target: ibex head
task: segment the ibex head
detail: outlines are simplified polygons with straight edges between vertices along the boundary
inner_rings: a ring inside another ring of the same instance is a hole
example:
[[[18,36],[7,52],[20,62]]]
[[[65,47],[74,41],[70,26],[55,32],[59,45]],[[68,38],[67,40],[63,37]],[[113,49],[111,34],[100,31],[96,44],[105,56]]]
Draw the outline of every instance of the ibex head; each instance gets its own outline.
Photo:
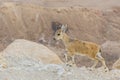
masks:
[[[67,23],[66,25],[62,25],[61,29],[58,29],[55,33],[54,40],[59,40],[63,38],[63,34],[67,31]]]

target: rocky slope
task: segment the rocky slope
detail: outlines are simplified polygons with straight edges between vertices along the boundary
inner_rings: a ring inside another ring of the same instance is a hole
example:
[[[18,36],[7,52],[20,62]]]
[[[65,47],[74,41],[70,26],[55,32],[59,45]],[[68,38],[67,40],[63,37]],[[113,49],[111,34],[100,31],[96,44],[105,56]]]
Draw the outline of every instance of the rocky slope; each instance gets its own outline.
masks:
[[[21,2],[18,0],[14,0],[17,2],[11,2],[3,1],[1,0],[0,7],[0,48],[1,52],[4,49],[12,42],[16,39],[20,38],[21,39],[25,39],[33,41],[38,42],[44,43],[46,45],[50,45],[50,49],[52,45],[54,52],[55,51],[58,55],[58,52],[62,60],[63,58],[64,60],[62,52],[63,53],[60,48],[64,48],[60,41],[58,45],[52,39],[54,31],[52,27],[52,22],[58,22],[64,24],[68,24],[68,35],[72,37],[73,38],[77,38],[82,40],[91,41],[99,44],[102,45],[102,49],[103,57],[106,59],[108,67],[110,67],[111,69],[112,64],[119,58],[120,46],[120,23],[119,25],[120,17],[120,9],[118,5],[114,6],[112,6],[108,9],[103,9],[105,10],[100,9],[97,7],[96,9],[92,7],[87,6],[83,6],[83,7],[78,5],[76,6],[77,3],[79,3],[79,0],[71,2],[71,0],[66,1],[52,0],[53,1],[47,0],[39,0],[41,1],[36,0],[34,1],[30,0],[28,4],[28,0],[25,1],[21,0]],[[78,57],[76,57],[76,63],[80,66],[84,65],[88,66],[92,63],[89,59]],[[116,2],[114,3],[119,3],[119,1],[115,0]],[[112,0],[108,1],[112,4]],[[85,1],[89,3],[89,2],[90,1],[86,0]],[[105,0],[105,4],[108,2]],[[38,4],[35,3],[38,1]],[[83,3],[85,3],[84,0]],[[73,4],[73,5],[70,4],[74,3]],[[12,0],[7,0],[10,1]],[[62,46],[58,46],[59,45],[60,45]],[[56,48],[53,47],[58,47]]]
[[[89,71],[88,69],[84,67],[78,68],[70,68],[67,72],[66,69],[69,69],[61,65],[52,64],[48,64],[46,65],[42,64],[32,61],[30,62],[35,64],[37,65],[33,66],[35,65],[28,66],[24,66],[20,67],[20,65],[18,65],[15,67],[11,67],[7,69],[0,69],[0,72],[1,80],[41,80],[39,79],[44,80],[120,80],[120,70],[112,70],[109,72],[103,72],[103,69],[97,69],[93,71]]]
[[[115,69],[110,71],[106,72],[105,71],[102,67],[100,68],[95,69],[91,71],[87,68],[83,66],[81,67],[73,67],[65,66],[65,64],[64,63],[60,63],[62,62],[54,52],[49,49],[41,44],[37,44],[37,43],[25,40],[15,40],[14,42],[9,45],[6,49],[1,52],[3,58],[6,60],[7,64],[7,68],[4,68],[0,67],[0,80],[120,80],[120,70]],[[48,56],[49,54],[49,58]]]
[[[22,38],[31,40],[35,41],[39,41],[41,38],[46,40],[47,43],[52,43],[52,37],[53,31],[51,27],[53,21],[54,22],[59,22],[63,24],[68,24],[69,29],[68,33],[71,37],[94,42],[101,44],[108,40],[113,41],[120,41],[120,35],[119,37],[120,32],[119,23],[120,16],[119,8],[115,8],[108,11],[106,10],[107,11],[96,10],[91,8],[73,7],[43,7],[38,5],[21,3],[14,3],[8,2],[10,3],[1,3],[0,10],[0,44],[1,48],[0,49],[4,48],[4,47],[17,38]]]

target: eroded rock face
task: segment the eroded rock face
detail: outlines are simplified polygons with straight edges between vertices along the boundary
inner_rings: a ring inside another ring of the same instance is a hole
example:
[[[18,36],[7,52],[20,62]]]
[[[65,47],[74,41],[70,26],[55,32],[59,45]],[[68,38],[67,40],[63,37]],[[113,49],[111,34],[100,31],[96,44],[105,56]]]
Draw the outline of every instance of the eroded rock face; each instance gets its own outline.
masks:
[[[119,13],[119,8],[116,8],[112,10],[104,12],[100,10],[91,9],[87,8],[79,7],[51,7],[46,7],[41,5],[33,4],[20,3],[8,2],[4,2],[0,4],[0,47],[1,51],[3,49],[14,40],[17,38],[28,39],[28,40],[37,41],[41,40],[41,37],[43,40],[44,38],[47,43],[51,43],[53,34],[54,32],[51,27],[52,23],[52,22],[56,21],[61,23],[64,24],[68,24],[68,28],[69,28],[68,34],[73,38],[78,38],[78,39],[90,41],[95,42],[101,44],[105,42],[106,40],[119,41],[120,39],[119,35],[120,33],[119,23],[120,15],[119,17],[120,11]]]
[[[2,55],[6,60],[8,64],[8,66],[14,66],[18,64],[22,64],[23,61],[23,65],[26,61],[23,60],[26,59],[28,60],[28,63],[33,60],[34,61],[39,61],[44,64],[61,64],[62,62],[58,56],[52,51],[50,50],[46,47],[41,44],[40,44],[33,42],[21,39],[17,39],[19,40],[16,40],[12,43],[3,51],[2,50]]]

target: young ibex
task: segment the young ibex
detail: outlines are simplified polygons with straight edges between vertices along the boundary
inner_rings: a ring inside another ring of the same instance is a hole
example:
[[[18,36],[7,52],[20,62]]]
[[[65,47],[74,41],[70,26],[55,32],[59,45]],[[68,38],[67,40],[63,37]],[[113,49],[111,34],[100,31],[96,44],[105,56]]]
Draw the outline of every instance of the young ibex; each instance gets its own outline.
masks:
[[[62,40],[64,44],[67,51],[67,55],[65,57],[67,62],[68,60],[68,56],[72,58],[72,63],[75,63],[74,58],[75,55],[82,55],[87,56],[91,59],[95,61],[94,66],[93,64],[92,68],[95,68],[98,63],[98,61],[102,62],[102,64],[106,70],[107,68],[107,66],[106,66],[104,58],[101,56],[101,51],[100,46],[94,43],[90,42],[84,41],[73,39],[72,39],[65,33],[67,29],[67,26],[62,25],[61,29],[58,29],[55,33],[54,39],[57,40]]]

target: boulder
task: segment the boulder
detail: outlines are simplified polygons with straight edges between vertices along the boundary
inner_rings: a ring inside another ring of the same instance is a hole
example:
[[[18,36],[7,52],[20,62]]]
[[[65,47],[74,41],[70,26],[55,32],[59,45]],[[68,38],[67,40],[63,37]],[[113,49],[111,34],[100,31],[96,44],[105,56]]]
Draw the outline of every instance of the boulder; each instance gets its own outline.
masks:
[[[43,45],[41,44],[39,44],[35,42],[29,41],[22,39],[18,39],[16,40],[9,45],[4,51],[2,51],[1,55],[2,53],[2,55],[6,60],[9,66],[11,66],[24,63],[27,64],[28,62],[31,63],[30,61],[34,61],[41,62],[44,64],[61,64],[62,62],[58,56],[52,51]],[[26,61],[27,59],[27,63],[25,63]]]

